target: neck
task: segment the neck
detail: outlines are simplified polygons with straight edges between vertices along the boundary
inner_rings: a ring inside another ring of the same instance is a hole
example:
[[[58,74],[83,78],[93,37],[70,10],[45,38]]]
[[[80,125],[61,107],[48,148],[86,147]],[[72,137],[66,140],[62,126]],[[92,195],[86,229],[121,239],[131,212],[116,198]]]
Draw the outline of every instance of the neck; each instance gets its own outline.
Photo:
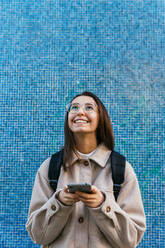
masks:
[[[79,134],[80,135],[76,134],[74,137],[76,146],[76,149],[82,153],[86,154],[91,152],[97,148],[97,142],[96,135],[93,135],[91,138],[91,134],[87,134],[83,135]]]

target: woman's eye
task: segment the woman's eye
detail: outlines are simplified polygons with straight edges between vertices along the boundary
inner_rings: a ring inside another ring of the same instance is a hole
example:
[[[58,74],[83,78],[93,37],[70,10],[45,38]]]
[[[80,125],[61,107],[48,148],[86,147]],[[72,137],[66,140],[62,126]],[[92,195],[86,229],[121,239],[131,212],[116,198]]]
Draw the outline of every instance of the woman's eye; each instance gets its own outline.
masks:
[[[89,105],[85,107],[86,111],[90,111],[93,110],[93,106]]]
[[[71,111],[75,111],[79,109],[79,107],[77,106],[72,106],[71,109]]]

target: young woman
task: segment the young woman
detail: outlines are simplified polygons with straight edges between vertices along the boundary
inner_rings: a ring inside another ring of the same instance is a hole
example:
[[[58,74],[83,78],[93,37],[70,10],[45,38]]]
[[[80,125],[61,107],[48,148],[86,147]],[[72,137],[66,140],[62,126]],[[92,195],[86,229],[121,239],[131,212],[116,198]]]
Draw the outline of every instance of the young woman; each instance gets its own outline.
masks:
[[[33,190],[26,227],[30,236],[35,243],[40,244],[44,247],[59,248],[119,248],[133,248],[137,246],[141,240],[146,228],[146,223],[144,210],[137,179],[132,166],[126,161],[125,174],[125,179],[116,202],[114,198],[112,176],[109,157],[114,147],[114,139],[111,122],[104,106],[98,97],[90,92],[84,92],[73,98],[67,109],[64,128],[65,134],[65,139],[63,159],[63,165],[61,170],[56,192],[53,191],[49,184],[48,173],[50,158],[44,161],[37,173]],[[71,183],[87,183],[91,184],[91,193],[86,193],[78,191],[74,193],[70,193],[67,185]]]

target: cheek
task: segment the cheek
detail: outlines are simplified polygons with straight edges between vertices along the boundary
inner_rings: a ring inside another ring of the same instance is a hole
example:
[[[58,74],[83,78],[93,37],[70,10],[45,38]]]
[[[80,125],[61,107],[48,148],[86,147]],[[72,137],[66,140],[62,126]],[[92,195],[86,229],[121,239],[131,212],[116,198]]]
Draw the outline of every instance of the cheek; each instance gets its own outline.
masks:
[[[68,123],[69,129],[73,123],[73,121],[72,123],[73,117],[70,115],[68,115]]]
[[[98,127],[99,120],[99,116],[97,115],[95,119],[95,126]]]
[[[98,125],[98,119],[95,124],[95,128],[97,129]]]

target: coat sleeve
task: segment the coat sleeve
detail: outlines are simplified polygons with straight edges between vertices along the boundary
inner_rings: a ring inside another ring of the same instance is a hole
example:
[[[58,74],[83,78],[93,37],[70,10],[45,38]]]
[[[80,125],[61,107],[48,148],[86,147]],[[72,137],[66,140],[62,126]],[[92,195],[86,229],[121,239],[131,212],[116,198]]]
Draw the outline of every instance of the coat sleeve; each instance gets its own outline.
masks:
[[[49,185],[48,179],[43,175],[42,170],[39,169],[36,176],[34,185],[29,209],[28,218],[26,225],[27,230],[31,238],[35,243],[45,245],[49,244],[55,240],[59,236],[68,220],[69,217],[72,211],[73,206],[66,206],[62,204],[57,200],[56,195],[59,192],[54,193]]]
[[[100,207],[96,208],[89,208],[89,210],[94,219],[96,224],[106,237],[109,242],[115,246],[113,247],[126,248],[133,248],[137,247],[143,236],[144,232],[146,228],[146,222],[144,210],[138,183],[135,173],[132,173],[130,180],[124,183],[119,195],[117,203],[114,198],[113,192],[104,191],[105,197],[105,201]]]

